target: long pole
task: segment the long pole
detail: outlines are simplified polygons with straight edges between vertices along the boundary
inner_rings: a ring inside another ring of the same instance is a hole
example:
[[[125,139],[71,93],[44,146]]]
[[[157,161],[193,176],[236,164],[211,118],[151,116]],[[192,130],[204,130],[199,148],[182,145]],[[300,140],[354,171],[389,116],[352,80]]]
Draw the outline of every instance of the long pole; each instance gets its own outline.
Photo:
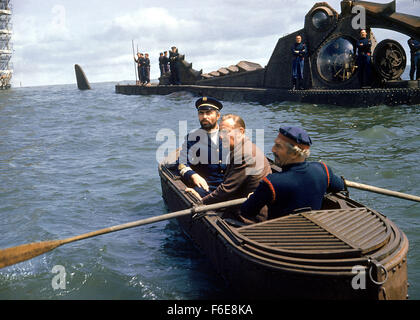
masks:
[[[64,244],[73,242],[105,234],[127,229],[153,223],[188,215],[194,213],[199,213],[242,204],[247,200],[245,197],[240,199],[233,200],[207,205],[203,205],[196,207],[145,219],[135,221],[106,228],[72,237],[60,240],[55,240],[47,241],[25,244],[5,249],[0,250],[0,268],[12,265],[20,262],[25,261],[50,251]]]
[[[135,60],[134,62],[135,76],[136,80],[136,84],[138,83],[137,68]],[[132,39],[132,45],[133,55],[134,59],[136,57],[134,49],[134,42]]]
[[[374,186],[363,184],[347,180],[344,180],[347,187],[357,188],[358,189],[372,192],[386,195],[404,199],[413,201],[420,202],[420,197],[418,196],[408,194],[390,190],[376,187]]]

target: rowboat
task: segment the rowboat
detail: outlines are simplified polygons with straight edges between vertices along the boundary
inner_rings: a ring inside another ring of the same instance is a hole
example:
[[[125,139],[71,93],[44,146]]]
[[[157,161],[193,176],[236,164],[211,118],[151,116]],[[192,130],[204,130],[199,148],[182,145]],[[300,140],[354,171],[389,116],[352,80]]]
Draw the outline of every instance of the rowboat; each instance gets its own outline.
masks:
[[[177,218],[178,223],[186,234],[210,261],[217,272],[240,297],[256,299],[350,299],[364,300],[407,299],[407,255],[409,243],[407,237],[395,224],[382,214],[359,203],[349,197],[349,193],[346,191],[325,196],[321,210],[302,209],[272,220],[247,225],[223,216],[224,210],[210,211],[204,214],[188,215]],[[192,208],[199,201],[194,195],[185,192],[186,185],[178,174],[176,166],[167,161],[162,161],[158,168],[161,181],[162,196],[170,212]],[[280,170],[272,163],[273,172]]]

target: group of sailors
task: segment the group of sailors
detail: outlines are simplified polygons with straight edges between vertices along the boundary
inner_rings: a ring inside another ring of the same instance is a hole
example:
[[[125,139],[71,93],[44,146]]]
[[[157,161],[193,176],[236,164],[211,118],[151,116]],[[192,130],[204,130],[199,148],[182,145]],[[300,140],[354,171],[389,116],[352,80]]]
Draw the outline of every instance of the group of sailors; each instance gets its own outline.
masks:
[[[140,85],[146,85],[150,83],[150,63],[149,54],[145,52],[144,56],[143,53],[138,52],[136,57],[134,57],[134,60],[137,64],[138,76],[138,80]]]
[[[160,75],[161,77],[170,72],[170,84],[177,85],[181,84],[180,80],[179,71],[179,67],[178,63],[180,59],[180,56],[178,50],[176,46],[172,46],[168,58],[168,52],[166,51],[160,53],[159,59],[159,63]]]
[[[372,81],[372,56],[372,43],[365,29],[360,29],[360,37],[356,43],[356,59],[355,64],[359,70],[358,71],[359,82],[361,87],[366,87],[371,85]],[[304,90],[304,63],[307,52],[307,46],[302,40],[302,36],[297,34],[294,44],[291,49],[293,57],[292,64],[292,90]],[[172,46],[168,57],[168,51],[161,52],[159,58],[160,77],[170,73],[170,84],[177,85],[181,84],[180,79],[178,62],[180,58],[177,47]],[[408,39],[411,56],[410,80],[420,79],[420,42],[413,38]],[[149,54],[138,53],[134,59],[137,64],[140,84],[146,84],[150,83],[150,63]]]
[[[338,192],[345,189],[344,180],[334,174],[330,167],[320,162],[311,162],[305,161],[310,154],[311,138],[303,128],[284,126],[280,127],[272,148],[275,164],[280,168],[279,172],[272,172],[269,162],[263,153],[245,134],[246,127],[244,121],[239,115],[231,114],[221,115],[222,103],[216,99],[209,97],[202,97],[196,101],[195,105],[201,127],[191,132],[186,136],[178,157],[176,164],[179,174],[187,186],[185,191],[194,194],[199,203],[206,205],[218,202],[248,197],[247,201],[234,210],[226,210],[223,217],[233,219],[238,223],[252,223],[274,218],[290,213],[297,209],[309,207],[314,210],[321,209],[323,199],[326,192]]]
[[[371,56],[372,52],[371,50],[372,44],[371,40],[367,37],[367,33],[365,29],[361,29],[360,32],[360,37],[356,43],[356,65],[359,69],[358,73],[360,86],[363,87],[370,86],[372,81],[371,72]],[[292,48],[293,59],[292,66],[292,90],[299,89],[304,89],[303,85],[304,79],[304,60],[307,53],[306,43],[302,42],[302,35],[296,35],[295,42]]]
[[[369,38],[366,30],[363,28],[360,32],[360,36],[356,43],[356,59],[355,64],[359,70],[358,73],[360,87],[367,87],[371,85],[372,81],[372,43]],[[303,89],[303,83],[304,59],[307,52],[307,48],[300,35],[297,35],[295,39],[295,43],[292,48],[293,59],[292,66],[292,89]],[[414,38],[410,38],[408,41],[409,48],[410,46],[411,59],[410,80],[420,79],[420,42]]]
[[[168,55],[168,51],[161,52],[159,58],[159,63],[160,75],[161,77],[166,74],[170,74],[170,84],[178,85],[181,84],[180,80],[178,63],[180,59],[180,56],[177,49],[174,45]],[[139,85],[146,85],[150,83],[150,63],[149,54],[147,53],[144,54],[139,52],[135,58],[134,56],[134,61],[137,63],[137,67],[139,80]]]

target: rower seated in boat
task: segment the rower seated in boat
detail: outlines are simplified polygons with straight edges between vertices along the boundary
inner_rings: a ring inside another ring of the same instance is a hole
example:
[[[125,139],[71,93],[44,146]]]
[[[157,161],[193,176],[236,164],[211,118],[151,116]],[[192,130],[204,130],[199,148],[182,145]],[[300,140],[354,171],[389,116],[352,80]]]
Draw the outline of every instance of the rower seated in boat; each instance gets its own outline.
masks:
[[[311,138],[303,129],[296,127],[280,127],[278,136],[275,140],[272,149],[276,164],[282,168],[281,172],[271,174],[264,178],[255,191],[241,206],[241,214],[248,219],[258,214],[263,207],[268,206],[268,219],[274,218],[288,214],[293,213],[294,210],[302,208],[310,208],[313,210],[317,210],[321,209],[324,196],[327,192],[338,192],[345,189],[344,181],[340,177],[336,176],[328,166],[320,162],[307,162],[306,160],[310,153]]]
[[[202,198],[193,188],[187,188],[186,191],[194,193],[201,201],[204,205],[245,197],[256,189],[262,179],[271,173],[271,168],[269,163],[263,152],[245,135],[245,122],[240,116],[232,114],[227,114],[222,117],[220,124],[220,134],[224,148],[229,148],[229,159],[223,181],[215,190]],[[229,216],[238,220],[242,220],[238,215],[239,211],[237,207],[237,210],[229,210]],[[258,221],[265,220],[263,214],[256,219]]]

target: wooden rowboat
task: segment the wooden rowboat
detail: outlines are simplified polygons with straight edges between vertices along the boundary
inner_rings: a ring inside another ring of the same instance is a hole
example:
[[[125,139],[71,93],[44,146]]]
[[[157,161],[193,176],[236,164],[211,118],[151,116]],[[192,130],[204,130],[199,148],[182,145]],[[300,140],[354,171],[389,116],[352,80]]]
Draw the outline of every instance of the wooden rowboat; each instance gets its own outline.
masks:
[[[242,225],[222,217],[223,211],[211,211],[204,215],[184,216],[177,219],[183,230],[209,259],[217,271],[240,296],[256,299],[260,298],[315,299],[407,299],[407,263],[408,241],[404,233],[391,221],[381,214],[351,199],[347,192],[325,195],[322,210],[313,211],[309,210],[292,213],[286,216],[250,225]],[[159,167],[163,198],[170,211],[177,211],[192,207],[198,201],[194,196],[184,191],[186,186],[173,165],[161,163]]]

